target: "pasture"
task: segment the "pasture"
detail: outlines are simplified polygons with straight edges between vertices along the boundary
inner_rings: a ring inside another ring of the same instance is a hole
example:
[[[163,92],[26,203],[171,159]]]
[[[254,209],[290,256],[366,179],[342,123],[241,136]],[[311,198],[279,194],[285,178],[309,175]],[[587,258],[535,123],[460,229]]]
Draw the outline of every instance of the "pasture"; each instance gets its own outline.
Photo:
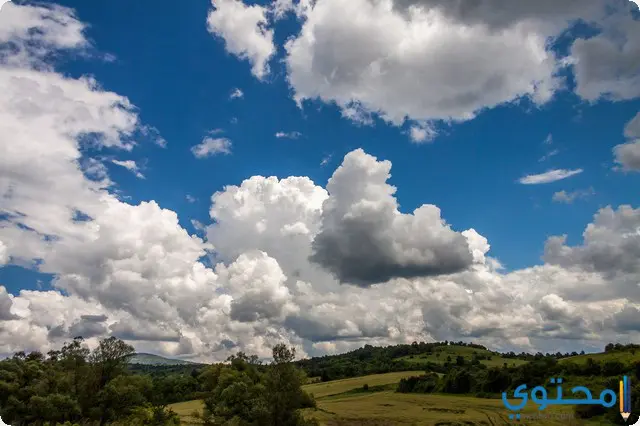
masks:
[[[318,405],[317,409],[305,409],[304,416],[317,419],[322,425],[332,426],[349,425],[373,425],[377,426],[396,425],[452,426],[463,425],[481,425],[492,426],[514,424],[513,420],[509,420],[507,411],[499,399],[486,399],[464,396],[433,394],[403,394],[388,390],[353,393],[367,384],[371,388],[394,384],[404,377],[423,373],[421,372],[401,372],[375,375],[305,385],[303,389],[315,395]],[[540,412],[535,405],[529,405],[524,412],[524,416],[545,416],[540,418],[523,419],[519,424],[562,425],[567,426],[591,424],[573,418],[573,407],[552,407]],[[172,409],[180,415],[184,426],[202,425],[200,421],[192,415],[194,411],[201,411],[203,406],[202,401],[191,401],[170,405]]]
[[[432,353],[424,353],[417,355],[410,355],[401,357],[396,359],[412,363],[420,364],[427,361],[433,363],[444,364],[449,358],[454,364],[458,355],[462,356],[467,362],[471,362],[474,354],[490,357],[490,359],[479,360],[480,362],[488,367],[502,367],[505,363],[509,366],[518,366],[528,362],[520,359],[509,359],[501,357],[500,354],[477,348],[455,345],[437,347]]]

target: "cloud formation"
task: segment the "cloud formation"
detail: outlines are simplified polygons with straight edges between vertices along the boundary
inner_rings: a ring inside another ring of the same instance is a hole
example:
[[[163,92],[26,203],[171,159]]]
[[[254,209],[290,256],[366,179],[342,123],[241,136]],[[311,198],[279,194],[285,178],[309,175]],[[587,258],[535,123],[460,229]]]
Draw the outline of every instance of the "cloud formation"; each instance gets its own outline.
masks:
[[[141,179],[145,178],[143,174],[141,172],[138,166],[134,160],[114,160],[110,161],[114,164],[124,168],[130,171],[135,174],[135,176]]]
[[[564,190],[553,193],[552,200],[555,202],[570,204],[574,201],[578,199],[587,199],[595,194],[594,188],[590,188],[585,190],[579,190],[568,192]]]
[[[419,123],[441,120],[448,123],[469,120],[485,109],[527,100],[538,106],[546,103],[568,86],[561,75],[566,69],[572,70],[576,81],[575,92],[585,100],[628,100],[640,97],[640,53],[640,23],[632,14],[634,4],[625,0],[584,0],[520,2],[501,0],[352,0],[346,8],[340,0],[299,1],[277,0],[269,8],[245,4],[239,0],[214,1],[214,10],[209,15],[209,30],[225,39],[228,51],[253,63],[253,74],[262,79],[268,72],[266,64],[275,51],[272,26],[289,12],[294,12],[301,23],[301,30],[285,43],[288,81],[299,104],[316,99],[338,105],[344,117],[360,124],[372,124],[374,114],[400,127],[407,119],[412,122],[409,133],[412,142],[425,142],[436,136]],[[593,35],[576,35],[569,41],[569,52],[558,51],[555,42],[568,35],[578,21],[595,30]],[[359,16],[357,24],[352,21],[351,16]]]
[[[195,157],[200,159],[205,158],[219,154],[223,154],[226,155],[231,154],[232,143],[229,139],[225,138],[221,138],[205,137],[201,143],[192,147],[191,151]]]
[[[266,28],[267,22],[267,8],[257,5],[245,5],[241,0],[212,0],[213,9],[209,13],[207,19],[207,27],[210,32],[224,40],[226,50],[232,54],[251,63],[253,75],[260,79],[264,79],[269,72],[268,62],[275,53],[276,49],[273,40],[273,31]]]
[[[380,161],[359,149],[346,155],[342,165],[335,171],[327,186],[329,198],[324,202],[321,229],[313,241],[313,253],[311,259],[329,270],[342,282],[366,286],[387,281],[392,278],[407,278],[455,273],[463,270],[472,264],[472,257],[467,241],[463,235],[452,230],[440,216],[440,210],[434,205],[423,205],[411,214],[399,213],[397,202],[393,195],[397,189],[386,182],[390,177],[391,162]]]
[[[569,170],[565,169],[555,169],[540,174],[528,175],[523,177],[519,179],[519,183],[527,185],[531,185],[544,184],[555,182],[561,180],[574,176],[583,172],[582,169]]]
[[[276,139],[277,138],[299,139],[302,135],[301,133],[297,131],[287,132],[280,131],[275,134]]]
[[[615,146],[613,149],[615,160],[620,166],[623,171],[640,171],[640,112],[625,126],[624,134],[629,140],[629,142]]]
[[[563,235],[547,239],[543,265],[506,272],[490,254],[489,240],[472,229],[459,232],[445,222],[438,206],[426,204],[409,213],[400,212],[390,180],[391,163],[358,150],[346,154],[325,188],[306,176],[250,176],[211,195],[210,224],[199,225],[205,238],[191,235],[182,227],[177,214],[152,201],[129,204],[114,196],[109,172],[101,160],[82,152],[82,144],[91,143],[113,156],[136,149],[135,134],[143,131],[134,107],[124,96],[101,89],[95,80],[64,76],[45,63],[46,53],[60,49],[83,49],[88,43],[81,32],[84,27],[69,9],[13,5],[12,32],[0,32],[0,41],[21,46],[0,59],[0,146],[21,146],[0,156],[0,195],[4,201],[0,223],[0,264],[26,265],[54,276],[51,291],[22,290],[13,295],[0,285],[0,355],[20,350],[50,350],[79,332],[86,335],[91,346],[101,337],[116,335],[135,345],[136,350],[203,361],[222,360],[237,349],[267,357],[273,344],[283,341],[295,346],[302,356],[346,351],[367,344],[382,345],[423,340],[478,340],[497,349],[556,351],[570,349],[577,338],[596,348],[611,340],[639,339],[640,277],[640,208],[629,206],[609,207],[599,210],[578,244],[569,245]],[[295,10],[308,16],[303,33],[290,44],[313,42],[311,71],[321,76],[332,76],[320,58],[330,58],[329,64],[358,65],[340,68],[333,77],[347,89],[368,80],[400,85],[393,77],[375,72],[398,69],[438,71],[432,64],[406,64],[399,47],[411,29],[418,32],[420,42],[442,27],[445,48],[469,36],[476,37],[467,53],[482,63],[481,53],[494,50],[503,37],[515,37],[506,47],[519,42],[523,62],[541,66],[518,79],[497,80],[477,101],[463,95],[482,85],[488,73],[462,85],[466,77],[432,74],[442,85],[430,100],[396,104],[397,99],[374,98],[381,105],[349,104],[345,108],[364,117],[384,104],[387,116],[438,112],[443,99],[458,99],[443,110],[462,119],[479,104],[508,101],[519,90],[537,97],[552,89],[524,84],[532,76],[547,76],[545,48],[527,26],[562,25],[540,10],[551,3],[507,4],[504,16],[490,25],[501,33],[474,24],[480,11],[457,14],[445,3],[431,12],[357,0],[347,8],[363,8],[361,28],[343,19],[343,12],[330,19],[338,4],[330,0],[319,0],[314,6]],[[333,37],[362,37],[364,47],[348,57]],[[500,73],[514,64],[489,64],[479,70]],[[384,37],[395,31],[391,40],[369,43],[373,28]],[[432,49],[443,56],[446,49],[409,43],[410,50]],[[399,87],[411,94],[429,95],[432,89]],[[570,15],[575,3],[553,3]],[[371,76],[353,72],[364,68],[372,63]],[[397,54],[382,62],[380,52]],[[529,8],[525,19],[515,7]],[[304,78],[306,62],[297,65]],[[335,89],[318,86],[325,95]],[[36,163],[40,174],[28,173]],[[232,2],[215,2],[222,9]],[[300,87],[316,87],[307,81]]]

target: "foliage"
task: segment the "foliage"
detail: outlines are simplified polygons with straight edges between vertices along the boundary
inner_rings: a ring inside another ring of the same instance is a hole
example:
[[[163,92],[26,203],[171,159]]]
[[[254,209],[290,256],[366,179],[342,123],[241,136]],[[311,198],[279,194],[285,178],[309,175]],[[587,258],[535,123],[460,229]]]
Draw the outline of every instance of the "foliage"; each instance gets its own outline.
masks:
[[[308,423],[300,414],[299,409],[316,406],[314,399],[300,388],[305,381],[304,375],[292,363],[295,356],[294,349],[281,344],[273,347],[273,363],[263,370],[256,357],[247,357],[243,352],[229,358],[230,365],[215,365],[204,370],[200,378],[205,389],[209,390],[210,394],[204,401],[205,408],[203,418],[206,424],[243,425],[274,425],[291,426],[304,425]]]
[[[56,351],[51,351],[45,356],[37,351],[29,354],[18,352],[11,358],[0,361],[0,417],[10,424],[63,424],[104,425],[108,424],[147,425],[170,425],[179,424],[176,416],[156,414],[163,408],[152,406],[153,382],[150,376],[132,375],[127,372],[127,359],[134,350],[131,346],[113,337],[100,341],[96,350],[90,351],[79,336]]]

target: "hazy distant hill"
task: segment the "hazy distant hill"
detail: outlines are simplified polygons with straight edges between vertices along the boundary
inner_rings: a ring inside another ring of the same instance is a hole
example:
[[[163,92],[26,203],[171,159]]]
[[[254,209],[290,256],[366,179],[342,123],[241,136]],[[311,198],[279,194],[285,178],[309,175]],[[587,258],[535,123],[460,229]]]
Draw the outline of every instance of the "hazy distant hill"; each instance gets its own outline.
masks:
[[[144,353],[135,353],[129,360],[130,364],[157,365],[164,365],[168,366],[175,365],[198,365],[192,362],[183,360],[175,359],[171,359],[156,355],[152,354]]]

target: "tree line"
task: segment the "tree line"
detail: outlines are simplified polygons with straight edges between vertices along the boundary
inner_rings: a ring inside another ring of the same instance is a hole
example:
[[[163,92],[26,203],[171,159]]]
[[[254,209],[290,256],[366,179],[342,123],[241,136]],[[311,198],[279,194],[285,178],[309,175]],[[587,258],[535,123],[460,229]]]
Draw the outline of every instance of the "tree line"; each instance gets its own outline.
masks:
[[[248,356],[241,352],[229,358],[227,364],[188,366],[168,366],[148,369],[139,365],[130,366],[127,361],[134,353],[133,347],[114,337],[102,340],[92,352],[80,336],[58,350],[50,351],[45,355],[39,352],[19,352],[0,362],[0,416],[5,422],[14,426],[38,425],[91,426],[173,426],[181,424],[179,417],[166,406],[171,403],[195,399],[204,399],[205,407],[202,419],[205,425],[214,425],[301,426],[309,424],[300,414],[299,409],[316,406],[313,398],[302,391],[301,386],[306,379],[304,373],[292,363],[296,351],[284,345],[277,345],[273,350],[273,363],[264,366],[256,356]]]
[[[427,371],[424,375],[402,379],[397,387],[397,391],[403,393],[434,393],[467,394],[485,398],[499,398],[502,392],[511,392],[519,385],[526,384],[529,389],[543,384],[550,393],[555,392],[555,385],[549,383],[550,377],[563,377],[565,383],[570,383],[572,387],[580,385],[586,386],[596,395],[606,388],[617,391],[620,377],[624,375],[636,378],[631,381],[635,384],[632,393],[632,411],[636,413],[640,412],[640,362],[627,364],[614,360],[599,362],[589,357],[584,364],[569,362],[560,362],[551,355],[516,367],[491,367],[466,361],[463,357],[458,357],[455,363],[450,364],[445,374],[439,374],[433,371]],[[614,424],[623,424],[617,405],[610,409],[595,405],[589,406],[585,405],[575,407],[576,417],[589,418],[602,415]]]
[[[470,347],[479,351],[472,356],[479,361],[489,360],[495,357],[528,361],[534,361],[552,357],[558,359],[585,354],[581,352],[545,354],[539,352],[535,354],[522,352],[518,354],[514,352],[501,353],[489,351],[485,346],[472,343],[448,341],[430,343],[418,342],[380,347],[376,347],[369,345],[343,354],[318,357],[297,361],[296,364],[306,372],[309,377],[318,377],[322,381],[326,381],[366,375],[421,369],[445,374],[449,367],[441,362],[420,361],[414,358],[410,362],[400,358],[405,357],[416,357],[424,354],[428,355],[433,354],[439,358],[445,351],[448,346]],[[453,362],[449,354],[449,360],[443,360],[445,364]]]

